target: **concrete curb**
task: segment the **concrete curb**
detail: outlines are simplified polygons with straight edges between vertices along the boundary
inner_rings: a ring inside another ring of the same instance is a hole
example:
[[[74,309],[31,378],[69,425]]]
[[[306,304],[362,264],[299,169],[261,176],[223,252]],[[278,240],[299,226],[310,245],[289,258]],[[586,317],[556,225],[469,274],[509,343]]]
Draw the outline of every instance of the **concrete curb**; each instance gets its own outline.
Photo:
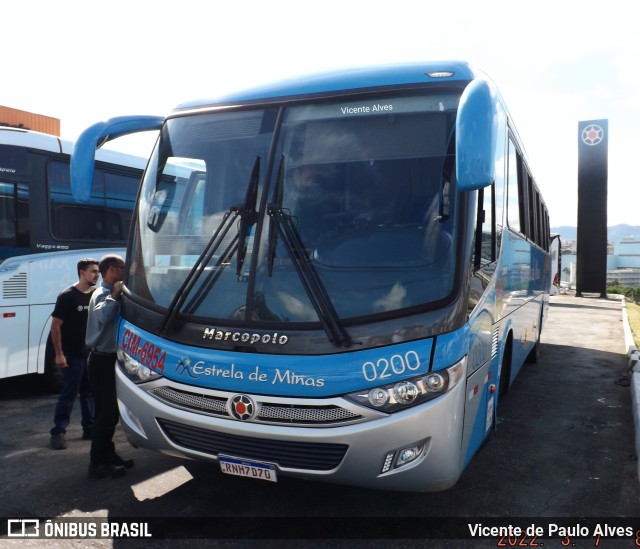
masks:
[[[636,457],[640,456],[640,352],[637,348],[633,337],[628,319],[626,305],[626,301],[623,297],[622,302],[623,326],[625,338],[625,345],[627,349],[627,355],[629,358],[629,368],[631,375],[631,381],[630,385],[631,389],[632,407],[634,419],[635,433],[635,443]],[[637,466],[638,477],[640,481],[640,460],[638,459]]]

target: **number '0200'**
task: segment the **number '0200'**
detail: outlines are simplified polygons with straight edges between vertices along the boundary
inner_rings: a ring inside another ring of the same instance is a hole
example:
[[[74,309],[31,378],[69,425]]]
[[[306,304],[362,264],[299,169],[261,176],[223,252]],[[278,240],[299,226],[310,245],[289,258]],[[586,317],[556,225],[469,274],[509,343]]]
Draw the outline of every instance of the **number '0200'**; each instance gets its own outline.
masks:
[[[370,381],[382,380],[397,375],[405,373],[407,371],[417,371],[420,367],[420,359],[418,355],[415,351],[408,351],[403,355],[395,354],[388,358],[380,358],[375,361],[368,361],[362,364],[362,370],[365,380]]]

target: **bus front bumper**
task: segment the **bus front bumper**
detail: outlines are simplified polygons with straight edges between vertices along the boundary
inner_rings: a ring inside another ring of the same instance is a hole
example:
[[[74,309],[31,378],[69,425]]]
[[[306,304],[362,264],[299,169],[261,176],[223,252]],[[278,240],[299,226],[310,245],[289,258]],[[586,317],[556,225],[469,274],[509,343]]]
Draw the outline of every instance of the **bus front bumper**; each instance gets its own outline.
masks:
[[[199,413],[170,405],[154,396],[148,388],[168,386],[187,391],[196,389],[162,379],[146,384],[144,389],[131,381],[116,367],[118,400],[122,425],[129,441],[135,446],[156,450],[166,454],[192,459],[218,462],[218,456],[224,455],[274,465],[277,475],[379,489],[424,492],[444,490],[456,484],[463,468],[461,454],[465,392],[465,382],[461,382],[449,392],[431,401],[391,415],[376,413],[348,402],[348,406],[361,410],[365,418],[353,423],[334,426],[291,426],[246,422]],[[389,465],[406,449],[418,456],[402,466]],[[327,400],[347,403],[339,397]],[[317,463],[307,456],[320,456]],[[303,399],[288,399],[299,403]]]

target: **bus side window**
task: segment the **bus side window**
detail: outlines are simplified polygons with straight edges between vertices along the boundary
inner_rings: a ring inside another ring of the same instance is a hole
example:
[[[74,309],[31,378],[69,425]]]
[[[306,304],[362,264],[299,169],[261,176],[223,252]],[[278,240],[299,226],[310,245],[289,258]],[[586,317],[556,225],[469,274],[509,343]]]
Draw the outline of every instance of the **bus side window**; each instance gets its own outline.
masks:
[[[471,284],[468,302],[468,311],[470,315],[480,300],[495,270],[497,257],[497,246],[496,225],[494,221],[496,217],[496,203],[495,183],[478,191],[475,230],[473,261],[473,268],[474,274],[471,278]]]
[[[15,189],[14,184],[0,183],[0,242],[4,245],[14,245],[16,236],[15,215]]]
[[[29,214],[29,194],[27,185],[23,184],[4,183],[0,183],[0,246],[16,247],[21,248],[28,249],[30,245]]]
[[[474,249],[474,270],[480,269],[496,260],[496,235],[494,219],[495,217],[495,183],[478,191],[478,207],[476,217],[475,248]]]
[[[520,203],[521,201],[519,183],[519,157],[515,145],[510,138],[509,142],[508,173],[507,208],[507,219],[509,228],[520,233],[524,233],[523,223],[521,223],[521,210]]]

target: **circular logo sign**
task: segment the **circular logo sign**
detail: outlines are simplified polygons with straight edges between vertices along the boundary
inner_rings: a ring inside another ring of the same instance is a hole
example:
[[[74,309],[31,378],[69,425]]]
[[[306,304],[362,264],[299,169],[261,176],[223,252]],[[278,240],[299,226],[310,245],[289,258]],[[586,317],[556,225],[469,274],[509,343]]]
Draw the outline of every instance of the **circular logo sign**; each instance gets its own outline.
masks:
[[[231,415],[239,421],[249,421],[255,416],[256,407],[252,399],[245,395],[236,395],[229,400],[228,409]]]
[[[582,130],[582,140],[586,145],[590,146],[594,146],[599,144],[603,140],[604,134],[604,130],[599,126],[594,124],[590,124]]]

